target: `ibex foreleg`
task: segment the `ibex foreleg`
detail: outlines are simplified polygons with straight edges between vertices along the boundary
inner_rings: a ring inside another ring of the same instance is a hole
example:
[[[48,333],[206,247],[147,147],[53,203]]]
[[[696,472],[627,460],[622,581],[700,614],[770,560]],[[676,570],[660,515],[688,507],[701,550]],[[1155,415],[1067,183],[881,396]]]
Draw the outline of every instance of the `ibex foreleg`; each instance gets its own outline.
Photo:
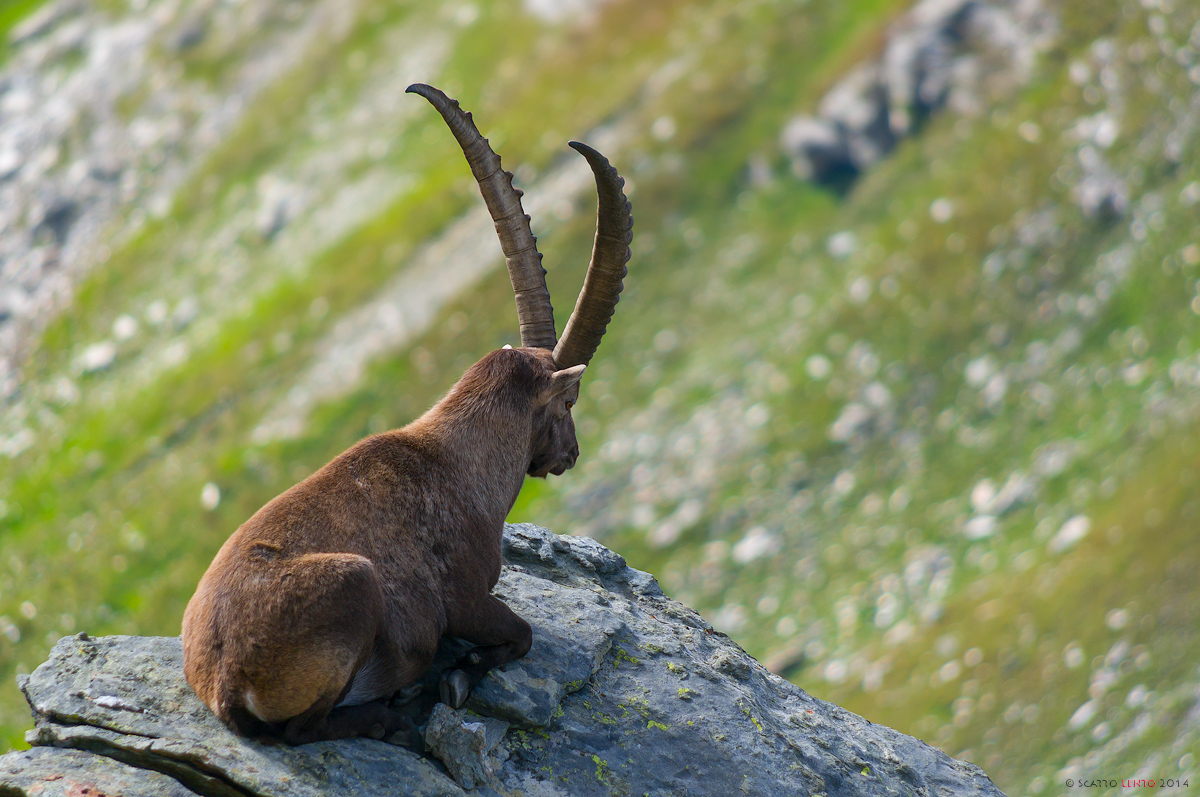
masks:
[[[441,701],[455,708],[460,708],[466,701],[472,688],[492,669],[523,656],[529,651],[532,641],[532,630],[529,624],[493,595],[485,595],[483,599],[454,619],[447,633],[478,645],[469,650],[451,667],[444,672],[439,683]]]

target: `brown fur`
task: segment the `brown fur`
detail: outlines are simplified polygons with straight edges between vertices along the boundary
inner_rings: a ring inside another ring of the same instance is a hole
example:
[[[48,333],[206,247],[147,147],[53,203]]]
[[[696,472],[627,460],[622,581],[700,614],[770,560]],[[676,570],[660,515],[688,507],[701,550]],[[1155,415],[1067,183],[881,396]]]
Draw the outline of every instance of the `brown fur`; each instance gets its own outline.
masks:
[[[279,733],[291,743],[356,735],[388,736],[404,723],[380,702],[418,679],[429,666],[442,635],[458,636],[478,645],[456,665],[459,681],[442,688],[456,705],[489,668],[526,654],[532,639],[530,626],[490,593],[500,575],[502,526],[526,475],[562,474],[579,455],[570,411],[584,366],[557,371],[551,352],[541,349],[504,349],[486,355],[427,413],[404,428],[368,437],[260,509],[233,534],[217,554],[188,605],[183,620],[184,668],[189,684],[221,720],[243,734]]]

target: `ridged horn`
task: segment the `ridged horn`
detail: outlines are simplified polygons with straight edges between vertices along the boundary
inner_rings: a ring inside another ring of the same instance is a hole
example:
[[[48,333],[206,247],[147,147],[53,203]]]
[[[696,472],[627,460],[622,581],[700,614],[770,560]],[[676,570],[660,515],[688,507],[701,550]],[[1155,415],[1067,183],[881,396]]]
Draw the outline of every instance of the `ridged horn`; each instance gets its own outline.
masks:
[[[553,313],[541,260],[530,225],[530,218],[524,213],[520,198],[524,193],[512,186],[513,174],[502,169],[500,159],[477,129],[469,112],[464,112],[458,103],[434,87],[418,83],[409,86],[405,92],[419,94],[428,100],[442,116],[462,149],[494,223],[504,254],[515,296],[523,346],[550,349],[554,348],[556,341]]]
[[[554,350],[554,361],[560,369],[589,363],[597,349],[618,302],[630,257],[633,221],[630,204],[623,191],[624,181],[603,155],[582,143],[572,141],[568,144],[586,158],[595,176],[598,195],[597,226],[591,261],[575,307]]]

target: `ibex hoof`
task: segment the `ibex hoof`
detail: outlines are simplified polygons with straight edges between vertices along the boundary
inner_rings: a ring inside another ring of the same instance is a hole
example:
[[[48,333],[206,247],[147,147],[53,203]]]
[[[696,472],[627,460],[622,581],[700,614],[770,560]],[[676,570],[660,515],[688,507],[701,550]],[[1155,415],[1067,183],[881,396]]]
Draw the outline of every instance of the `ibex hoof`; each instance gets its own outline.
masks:
[[[471,685],[467,674],[461,670],[456,669],[442,675],[439,684],[440,701],[456,709],[461,708],[469,696]]]

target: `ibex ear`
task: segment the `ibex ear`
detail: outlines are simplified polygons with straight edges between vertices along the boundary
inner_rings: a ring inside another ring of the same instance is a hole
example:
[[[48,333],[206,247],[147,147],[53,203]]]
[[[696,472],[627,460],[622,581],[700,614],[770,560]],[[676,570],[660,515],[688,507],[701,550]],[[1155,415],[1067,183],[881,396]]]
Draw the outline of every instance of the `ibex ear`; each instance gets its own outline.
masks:
[[[551,383],[539,396],[539,404],[546,404],[552,399],[578,384],[587,366],[581,364],[572,367],[554,372],[551,376]]]

